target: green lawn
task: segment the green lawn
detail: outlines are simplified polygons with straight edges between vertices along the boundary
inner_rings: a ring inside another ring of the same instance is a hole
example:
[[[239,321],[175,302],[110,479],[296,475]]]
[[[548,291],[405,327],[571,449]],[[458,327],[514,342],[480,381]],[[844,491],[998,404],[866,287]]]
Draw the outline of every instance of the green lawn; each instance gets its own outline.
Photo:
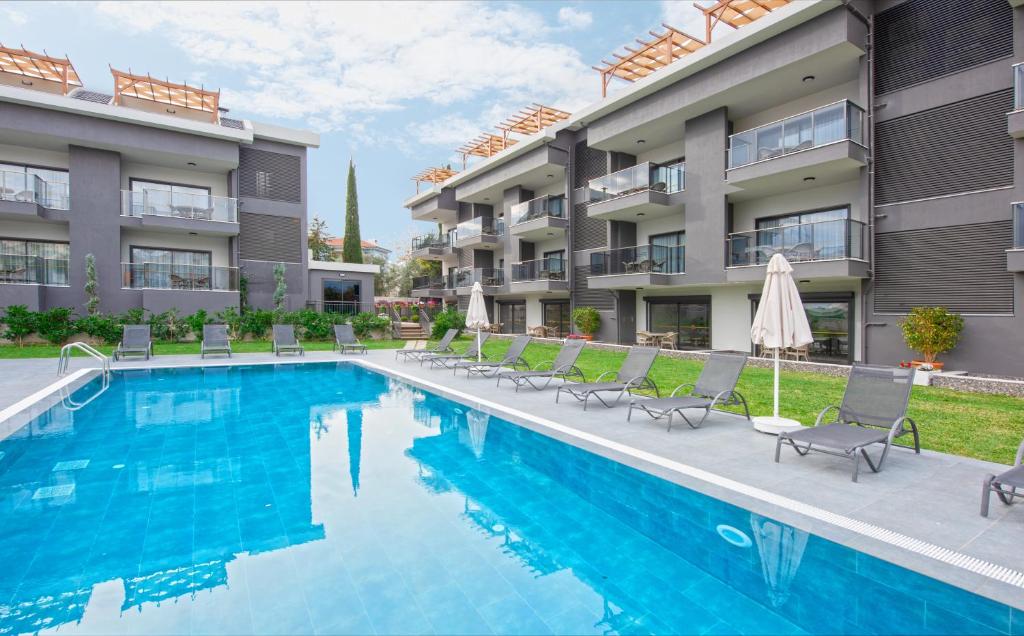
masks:
[[[13,345],[0,345],[0,359],[37,358],[58,358],[61,347],[57,345],[46,345],[34,344],[21,347]],[[154,355],[184,355],[200,353],[200,342],[155,342],[154,347]],[[238,353],[269,353],[272,349],[270,341],[234,341],[231,349]],[[404,340],[367,340],[362,341],[371,349],[392,349],[404,347]],[[326,341],[303,341],[302,344],[307,351],[331,351],[334,342]],[[111,354],[116,346],[112,345],[97,345],[97,349],[106,354]],[[76,350],[74,356],[84,356],[85,354]]]

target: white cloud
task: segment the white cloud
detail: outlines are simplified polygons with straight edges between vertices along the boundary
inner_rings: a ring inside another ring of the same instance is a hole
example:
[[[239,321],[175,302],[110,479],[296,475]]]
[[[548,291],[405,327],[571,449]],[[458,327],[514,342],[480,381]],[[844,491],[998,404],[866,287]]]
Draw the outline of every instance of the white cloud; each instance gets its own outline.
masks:
[[[9,8],[3,8],[0,13],[3,17],[3,21],[13,25],[17,25],[19,26],[27,24],[28,18],[25,13]]]
[[[704,40],[706,26],[703,13],[693,5],[692,0],[661,0],[661,21],[688,34],[699,39]]]
[[[501,105],[496,119],[449,123],[451,136],[426,122],[419,123],[424,143],[446,141],[475,127],[469,138],[525,104],[535,101],[562,108],[596,97],[597,80],[575,49],[551,37],[555,27],[527,6],[469,2],[449,3],[262,3],[172,2],[152,4],[105,2],[96,6],[101,15],[117,24],[169,41],[198,65],[226,67],[238,71],[239,82],[222,87],[224,103],[230,107],[269,116],[301,120],[321,130],[368,130],[376,115],[405,108],[413,101],[423,100],[443,108],[463,103]],[[567,7],[566,18],[578,25],[591,16]]]
[[[591,13],[586,11],[582,11],[570,6],[560,7],[558,14],[558,21],[565,27],[571,29],[584,29],[590,26],[593,21],[593,17]]]

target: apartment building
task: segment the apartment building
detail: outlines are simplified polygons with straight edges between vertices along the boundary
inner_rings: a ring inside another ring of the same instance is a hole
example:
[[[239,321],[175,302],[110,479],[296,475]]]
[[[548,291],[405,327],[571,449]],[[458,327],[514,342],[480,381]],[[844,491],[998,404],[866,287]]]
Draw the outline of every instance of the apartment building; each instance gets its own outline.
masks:
[[[600,340],[632,344],[640,331],[670,333],[679,348],[752,351],[749,332],[769,257],[782,251],[793,264],[814,336],[812,361],[895,363],[913,356],[903,344],[899,321],[915,305],[942,305],[965,316],[966,328],[958,348],[944,357],[950,369],[1024,376],[1024,293],[1024,98],[1024,8],[1019,0],[807,0],[718,0],[704,8],[709,29],[698,38],[670,28],[601,66],[594,93],[620,83],[626,86],[573,115],[533,106],[499,126],[498,147],[466,148],[481,158],[461,172],[438,167],[416,176],[427,186],[404,203],[415,220],[441,224],[442,231],[413,240],[413,255],[440,261],[445,276],[416,280],[416,295],[466,303],[470,284],[480,281],[502,331],[517,333],[542,324],[561,336],[570,331],[569,314],[575,306],[596,306],[602,317]]]
[[[174,307],[184,313],[239,306],[243,278],[250,306],[270,308],[275,285],[273,270],[278,262],[285,265],[289,307],[296,309],[340,295],[372,308],[374,271],[344,272],[324,271],[309,260],[306,247],[307,200],[307,151],[320,145],[317,133],[231,118],[221,105],[219,92],[114,70],[107,91],[85,89],[71,61],[18,49],[0,48],[0,307],[20,303],[35,311],[63,305],[84,311],[87,254],[94,255],[102,312],[121,312],[138,306],[157,313]]]

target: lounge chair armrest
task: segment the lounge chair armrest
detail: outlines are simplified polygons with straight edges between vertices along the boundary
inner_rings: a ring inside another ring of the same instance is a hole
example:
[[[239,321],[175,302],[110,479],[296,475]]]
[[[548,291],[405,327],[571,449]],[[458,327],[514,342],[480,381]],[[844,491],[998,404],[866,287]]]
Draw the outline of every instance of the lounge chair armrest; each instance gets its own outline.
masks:
[[[639,387],[644,387],[653,388],[655,385],[648,375],[638,376],[629,379],[625,384],[626,388]]]
[[[554,360],[546,360],[537,363],[531,370],[537,371],[542,369],[545,365],[553,367]]]
[[[595,378],[594,382],[601,382],[604,377],[610,375],[614,375],[618,372],[609,370],[609,371],[602,372],[597,378]]]
[[[682,390],[688,387],[691,390],[696,387],[694,383],[685,383],[678,386],[674,389],[670,395],[670,397],[677,397],[678,393]]]
[[[890,443],[897,437],[908,431],[905,428],[905,424],[909,422],[913,431],[916,425],[912,419],[906,416],[902,416],[896,420],[890,430],[888,439]]]
[[[1022,465],[1021,464],[1024,460],[1024,441],[1023,439],[1016,453],[1014,466]]]
[[[814,426],[816,427],[824,423],[824,418],[829,412],[834,410],[838,412],[840,407],[836,405],[829,405],[822,410],[816,418]]]

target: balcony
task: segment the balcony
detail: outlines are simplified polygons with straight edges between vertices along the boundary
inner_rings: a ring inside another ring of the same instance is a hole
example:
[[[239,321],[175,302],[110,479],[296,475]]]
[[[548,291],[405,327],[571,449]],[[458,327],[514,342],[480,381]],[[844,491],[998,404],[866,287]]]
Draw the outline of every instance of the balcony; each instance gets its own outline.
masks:
[[[220,267],[181,265],[162,263],[122,263],[122,287],[126,289],[143,289],[193,291],[219,291],[238,292],[239,270],[235,267]]]
[[[447,236],[432,234],[412,238],[410,257],[425,260],[441,260],[448,256],[450,256],[455,253],[450,240]]]
[[[562,258],[543,258],[511,264],[511,291],[520,293],[558,291],[568,291],[567,274],[567,261]]]
[[[504,284],[504,270],[495,268],[463,268],[456,271],[454,275],[454,283],[457,290],[458,294],[462,295],[470,293],[474,283],[479,282],[483,288],[485,293],[492,294],[498,292]]]
[[[635,222],[644,218],[656,218],[679,212],[678,206],[684,203],[681,194],[685,188],[685,164],[681,162],[664,166],[646,162],[591,180],[588,184],[588,216],[605,220],[621,220]]]
[[[0,254],[0,284],[44,285],[49,286],[68,286],[69,276],[69,261],[65,259],[57,259],[17,254]]]
[[[505,232],[504,219],[488,217],[477,217],[458,224],[456,230],[454,248],[491,248],[500,243],[501,239]]]
[[[1007,250],[1007,263],[1008,271],[1013,272],[1024,272],[1024,202],[1012,203],[1013,227],[1013,244],[1012,248]]]
[[[451,188],[441,190],[438,194],[410,207],[411,219],[419,221],[430,221],[448,224],[455,223],[457,219],[458,209],[458,204],[455,198],[455,190]]]
[[[685,246],[642,245],[592,253],[587,286],[592,289],[630,289],[641,287],[683,285],[685,280]]]
[[[0,213],[11,218],[21,218],[45,215],[44,209],[65,210],[69,209],[69,188],[67,183],[48,183],[40,177],[26,172],[0,171],[0,201],[12,204],[0,206]]]
[[[736,201],[748,197],[769,195],[803,188],[834,184],[856,178],[861,167],[866,166],[866,149],[863,144],[863,110],[851,102],[844,100],[729,136],[727,180],[730,184],[742,188],[742,194],[732,196]]]
[[[433,298],[454,298],[456,295],[455,287],[451,276],[443,275],[437,276],[426,276],[414,277],[412,281],[412,296],[420,298],[422,297]]]
[[[511,224],[509,231],[511,235],[524,240],[535,241],[564,236],[568,228],[567,207],[565,197],[561,196],[544,196],[513,205],[510,210]]]
[[[157,227],[165,229],[179,229],[217,235],[238,235],[237,198],[147,189],[134,191],[122,189],[122,216],[140,219],[142,227]]]
[[[866,224],[852,219],[838,219],[731,233],[726,240],[727,278],[729,282],[764,281],[764,267],[775,253],[782,253],[794,267],[795,275],[801,278],[837,278],[842,277],[867,278],[869,269],[865,256],[867,229]]]
[[[1012,67],[1014,82],[1014,110],[1008,113],[1008,133],[1015,138],[1020,138],[1024,137],[1024,62],[1013,65]]]

